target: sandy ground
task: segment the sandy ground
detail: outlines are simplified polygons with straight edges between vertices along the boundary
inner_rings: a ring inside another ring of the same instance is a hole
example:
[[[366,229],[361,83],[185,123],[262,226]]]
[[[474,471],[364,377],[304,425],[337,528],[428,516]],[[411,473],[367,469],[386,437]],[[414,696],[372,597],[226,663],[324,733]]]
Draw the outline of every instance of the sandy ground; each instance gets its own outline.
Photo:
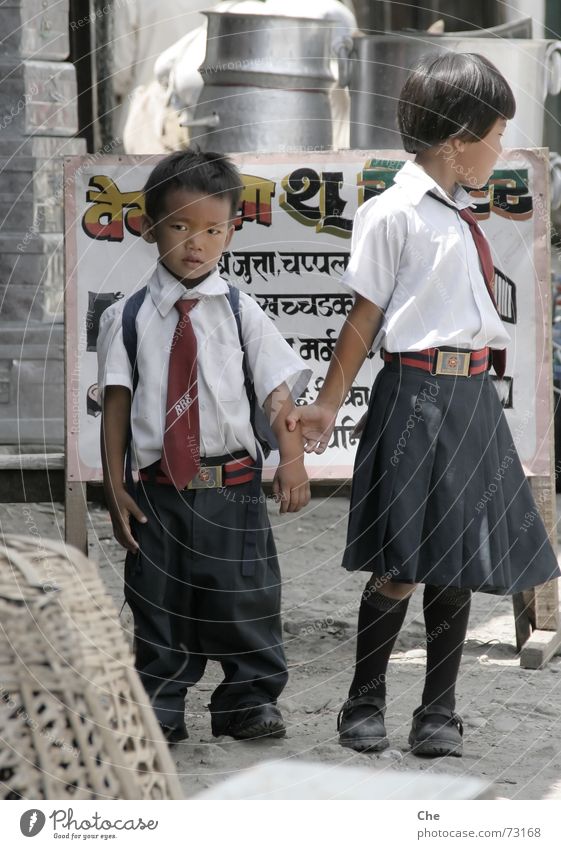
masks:
[[[363,765],[376,770],[412,770],[476,776],[495,783],[498,797],[513,799],[561,798],[561,657],[554,658],[542,671],[521,670],[516,652],[511,600],[478,594],[473,599],[471,621],[459,680],[457,708],[465,723],[465,753],[462,759],[421,760],[408,752],[407,739],[413,709],[418,705],[423,682],[425,654],[420,590],[415,594],[389,667],[387,725],[392,747],[380,755],[358,754],[337,745],[336,718],[352,677],[357,610],[365,576],[345,572],[339,565],[344,541],[348,500],[340,497],[314,498],[305,512],[280,518],[274,505],[270,510],[284,577],[283,618],[290,679],[280,704],[289,730],[285,741],[244,742],[212,737],[206,704],[222,673],[218,664],[210,663],[204,681],[190,694],[186,710],[190,739],[171,749],[186,797],[191,796],[256,763],[272,759],[301,759],[329,764]],[[90,515],[90,555],[99,563],[101,574],[116,603],[121,609],[123,552],[111,537],[111,525],[104,509],[92,505]],[[38,504],[20,505],[0,505],[1,533],[29,533],[31,520],[44,537],[61,538],[63,534],[62,505]],[[126,608],[120,617],[126,633],[130,636],[131,620]]]

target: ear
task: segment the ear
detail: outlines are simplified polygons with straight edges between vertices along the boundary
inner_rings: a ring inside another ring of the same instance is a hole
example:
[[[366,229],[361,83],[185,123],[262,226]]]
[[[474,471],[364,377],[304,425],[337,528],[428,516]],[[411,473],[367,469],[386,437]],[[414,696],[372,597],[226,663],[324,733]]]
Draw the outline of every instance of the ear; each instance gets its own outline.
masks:
[[[156,242],[156,238],[153,231],[155,224],[148,216],[144,214],[141,219],[141,230],[142,238],[148,243],[152,244]]]
[[[226,250],[230,244],[235,231],[235,227],[234,224],[231,224],[228,229],[228,232],[225,241],[224,246],[224,250]]]
[[[466,142],[459,138],[451,138],[449,141],[452,145],[455,153],[460,153],[464,152]]]

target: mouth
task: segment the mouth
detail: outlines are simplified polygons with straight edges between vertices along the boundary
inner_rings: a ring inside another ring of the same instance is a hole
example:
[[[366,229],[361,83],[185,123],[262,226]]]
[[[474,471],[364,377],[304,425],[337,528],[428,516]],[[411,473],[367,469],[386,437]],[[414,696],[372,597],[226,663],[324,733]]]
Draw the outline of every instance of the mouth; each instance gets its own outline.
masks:
[[[189,255],[182,259],[182,263],[186,265],[199,266],[203,264],[203,260],[195,256]]]

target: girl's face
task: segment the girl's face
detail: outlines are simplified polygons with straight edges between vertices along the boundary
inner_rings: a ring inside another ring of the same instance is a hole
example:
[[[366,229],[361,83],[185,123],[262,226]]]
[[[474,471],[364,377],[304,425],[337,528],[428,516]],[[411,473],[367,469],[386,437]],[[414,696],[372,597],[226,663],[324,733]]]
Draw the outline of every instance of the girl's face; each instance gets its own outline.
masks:
[[[458,145],[455,160],[455,169],[457,182],[474,189],[480,188],[488,183],[496,162],[502,150],[502,137],[505,131],[507,122],[504,118],[499,118],[490,129],[486,136],[478,141],[471,142],[455,140]]]

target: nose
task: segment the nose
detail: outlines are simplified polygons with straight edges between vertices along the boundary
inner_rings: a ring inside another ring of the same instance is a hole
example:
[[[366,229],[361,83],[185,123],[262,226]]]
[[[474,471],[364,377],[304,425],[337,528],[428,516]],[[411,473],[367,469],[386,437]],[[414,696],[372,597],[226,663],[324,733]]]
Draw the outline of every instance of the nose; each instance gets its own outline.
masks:
[[[186,234],[186,244],[190,247],[197,250],[201,248],[203,243],[204,231],[200,230],[194,230]]]

